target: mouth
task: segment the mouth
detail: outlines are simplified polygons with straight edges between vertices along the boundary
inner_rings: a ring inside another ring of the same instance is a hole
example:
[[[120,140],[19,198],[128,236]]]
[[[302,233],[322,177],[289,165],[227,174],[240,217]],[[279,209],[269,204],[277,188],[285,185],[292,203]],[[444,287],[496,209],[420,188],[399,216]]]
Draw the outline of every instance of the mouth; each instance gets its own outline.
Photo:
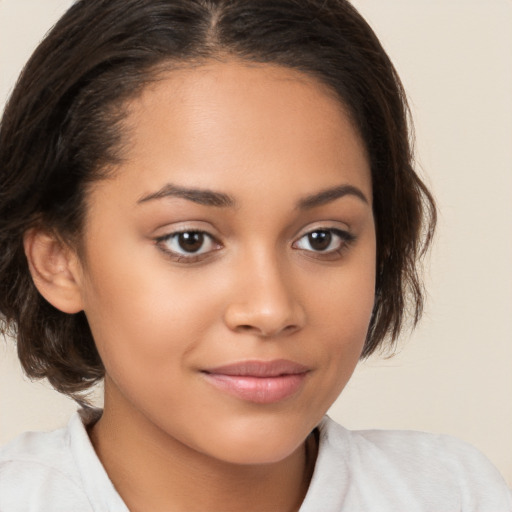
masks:
[[[216,388],[240,399],[254,403],[265,404],[277,403],[292,396],[300,390],[310,370],[308,367],[288,360],[274,360],[272,361],[245,361],[233,364],[202,370],[205,379]]]

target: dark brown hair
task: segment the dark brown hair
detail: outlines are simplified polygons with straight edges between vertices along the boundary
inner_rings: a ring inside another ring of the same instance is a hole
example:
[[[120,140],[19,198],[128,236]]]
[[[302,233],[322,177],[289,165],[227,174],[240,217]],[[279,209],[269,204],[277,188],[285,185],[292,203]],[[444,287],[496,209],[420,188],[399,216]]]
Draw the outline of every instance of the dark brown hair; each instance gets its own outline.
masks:
[[[377,238],[377,272],[375,306],[362,356],[368,356],[387,340],[393,342],[399,334],[409,311],[414,325],[422,313],[423,295],[417,269],[418,261],[431,241],[436,216],[433,199],[413,168],[407,104],[401,82],[374,32],[346,0],[82,0],[75,3],[40,44],[25,67],[4,112],[0,130],[0,298],[1,330],[16,337],[19,356],[25,372],[33,378],[47,378],[56,389],[80,401],[80,393],[104,377],[104,370],[83,312],[73,315],[63,313],[46,302],[33,285],[23,247],[23,234],[33,226],[44,227],[69,242],[79,240],[83,225],[87,184],[104,177],[122,154],[123,135],[121,127],[127,100],[136,96],[163,66],[167,69],[184,64],[200,64],[207,59],[231,57],[259,63],[271,63],[303,71],[329,86],[348,110],[366,146],[371,165]]]

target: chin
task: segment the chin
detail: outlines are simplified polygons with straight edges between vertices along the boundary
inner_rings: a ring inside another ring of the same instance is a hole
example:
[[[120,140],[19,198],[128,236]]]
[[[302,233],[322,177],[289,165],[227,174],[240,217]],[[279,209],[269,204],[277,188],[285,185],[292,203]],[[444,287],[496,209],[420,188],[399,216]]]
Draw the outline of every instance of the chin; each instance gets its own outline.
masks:
[[[225,448],[216,458],[230,464],[247,466],[254,465],[267,465],[278,464],[294,454],[302,445],[304,441],[300,441],[297,445],[288,445],[269,443],[271,444],[264,443],[245,445],[241,446],[231,442],[230,446]]]
[[[212,431],[212,436],[208,441],[208,453],[215,458],[231,464],[244,465],[261,465],[278,463],[293,455],[303,444],[312,429],[304,426],[291,425],[284,419],[268,423],[255,421],[247,423],[243,422],[227,423],[217,430],[217,435]]]

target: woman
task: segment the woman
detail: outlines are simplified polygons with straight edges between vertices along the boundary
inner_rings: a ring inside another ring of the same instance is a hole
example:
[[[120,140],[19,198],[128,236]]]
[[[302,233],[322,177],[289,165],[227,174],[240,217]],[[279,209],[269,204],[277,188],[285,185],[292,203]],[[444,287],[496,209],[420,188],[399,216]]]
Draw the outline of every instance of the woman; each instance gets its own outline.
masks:
[[[416,433],[347,431],[324,416],[349,379],[358,360],[399,336],[408,296],[417,322],[423,299],[415,265],[434,233],[435,211],[432,198],[412,168],[404,96],[399,79],[373,32],[348,3],[337,1],[238,1],[90,0],[76,3],[51,31],[30,60],[5,110],[0,136],[1,200],[1,303],[5,327],[16,330],[21,363],[31,377],[43,377],[85,406],[64,431],[23,436],[1,451],[0,510],[284,510],[510,510],[510,496],[498,473],[482,456],[459,441]],[[83,393],[102,378],[106,384],[104,410],[88,409]]]

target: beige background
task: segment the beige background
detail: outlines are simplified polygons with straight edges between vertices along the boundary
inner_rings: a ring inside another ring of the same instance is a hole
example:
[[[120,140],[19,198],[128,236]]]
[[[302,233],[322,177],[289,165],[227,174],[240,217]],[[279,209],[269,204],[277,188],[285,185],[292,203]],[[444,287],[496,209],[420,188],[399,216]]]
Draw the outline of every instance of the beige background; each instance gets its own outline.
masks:
[[[512,2],[508,0],[358,0],[354,2],[375,29],[395,63],[409,93],[417,128],[418,160],[438,200],[441,212],[439,230],[427,278],[431,295],[423,322],[413,335],[404,337],[400,354],[392,359],[373,359],[361,365],[344,393],[331,410],[331,416],[349,427],[415,429],[452,434],[474,444],[495,463],[512,486],[512,58]],[[26,429],[48,429],[64,425],[76,405],[39,383],[29,383],[22,376],[14,355],[13,343],[0,343],[0,445]],[[21,67],[41,37],[68,5],[70,0],[0,0],[0,101],[2,105]]]

